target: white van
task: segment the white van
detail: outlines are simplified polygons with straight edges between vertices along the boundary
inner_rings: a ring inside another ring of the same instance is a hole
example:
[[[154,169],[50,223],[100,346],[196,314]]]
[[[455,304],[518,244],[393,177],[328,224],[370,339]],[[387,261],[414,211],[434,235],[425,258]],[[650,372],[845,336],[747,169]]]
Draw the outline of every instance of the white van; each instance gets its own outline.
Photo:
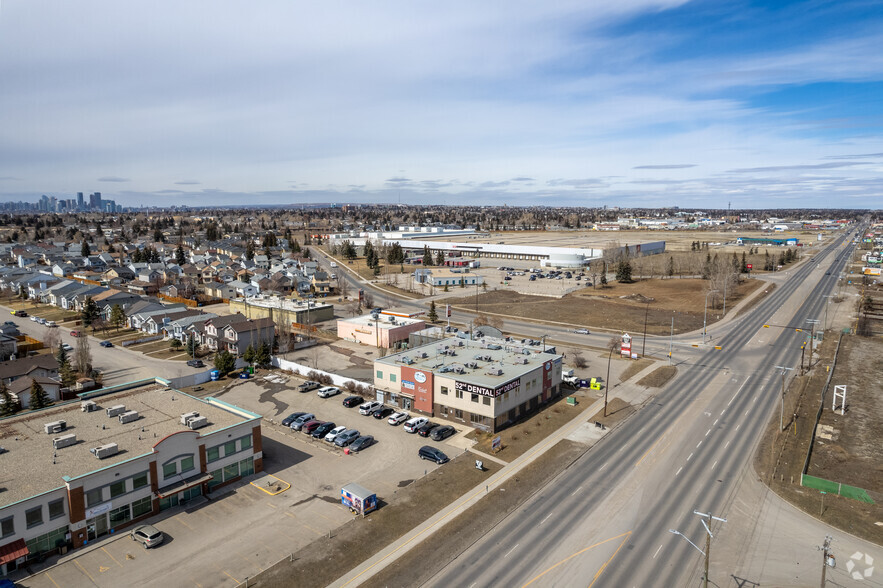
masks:
[[[331,263],[330,261],[330,267],[333,268],[338,268],[337,263],[332,261]]]

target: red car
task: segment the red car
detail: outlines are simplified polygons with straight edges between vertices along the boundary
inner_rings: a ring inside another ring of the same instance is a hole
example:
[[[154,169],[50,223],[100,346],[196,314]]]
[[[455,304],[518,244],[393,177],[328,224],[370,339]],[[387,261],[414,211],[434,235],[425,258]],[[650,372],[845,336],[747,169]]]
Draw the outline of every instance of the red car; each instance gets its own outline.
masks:
[[[315,419],[305,423],[301,428],[301,432],[308,434],[312,434],[313,431],[321,425],[324,424],[324,421],[316,420]]]
[[[69,332],[72,337],[79,337],[83,336],[82,332],[78,330],[73,330]]]

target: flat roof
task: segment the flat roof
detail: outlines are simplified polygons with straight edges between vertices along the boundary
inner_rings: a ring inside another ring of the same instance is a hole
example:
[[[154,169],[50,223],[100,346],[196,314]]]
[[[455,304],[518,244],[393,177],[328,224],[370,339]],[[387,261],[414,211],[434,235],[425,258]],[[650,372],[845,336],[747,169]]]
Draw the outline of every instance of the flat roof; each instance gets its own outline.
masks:
[[[266,297],[259,295],[235,301],[237,303],[244,303],[249,306],[287,310],[290,311],[305,311],[309,308],[311,310],[334,306],[329,303],[320,302],[316,299],[305,301],[291,299],[278,297]]]
[[[0,454],[0,508],[49,491],[64,485],[63,476],[76,477],[114,465],[151,452],[153,446],[169,434],[189,429],[180,424],[180,414],[196,412],[208,418],[209,424],[197,430],[202,436],[251,419],[181,392],[151,383],[141,387],[91,398],[100,408],[94,412],[81,412],[80,401],[0,420],[0,444],[7,452]],[[139,419],[122,425],[118,418],[106,416],[105,408],[124,404],[127,411],[138,411]],[[118,454],[102,459],[96,458],[89,449],[109,443],[117,443],[119,450]],[[55,451],[52,439],[68,434],[75,434],[78,443]],[[66,429],[60,433],[48,434],[44,432],[44,424],[60,420],[66,421]]]
[[[482,342],[456,338],[452,338],[411,349],[375,360],[375,364],[421,369],[432,372],[437,375],[489,388],[494,388],[513,380],[542,366],[546,361],[561,361],[561,355],[528,350],[516,343],[503,344],[497,340]],[[503,371],[501,375],[492,375],[489,371],[495,368]],[[499,349],[489,349],[488,345],[502,347]]]
[[[372,327],[377,326],[380,330],[397,328],[425,322],[424,319],[404,317],[399,315],[381,314],[377,317],[380,319],[376,321],[371,314],[357,317],[342,319],[338,320],[359,326]],[[392,318],[395,322],[389,322]]]

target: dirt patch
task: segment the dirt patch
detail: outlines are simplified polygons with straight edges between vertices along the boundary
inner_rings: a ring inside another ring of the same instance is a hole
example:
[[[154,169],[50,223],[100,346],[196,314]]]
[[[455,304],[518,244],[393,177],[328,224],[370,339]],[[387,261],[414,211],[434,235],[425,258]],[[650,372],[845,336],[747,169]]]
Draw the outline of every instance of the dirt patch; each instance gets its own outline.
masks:
[[[599,411],[588,420],[588,422],[599,422],[608,428],[618,423],[623,421],[636,412],[636,407],[618,398],[613,398],[608,403],[606,411],[607,415],[604,417],[604,409]]]
[[[626,381],[654,363],[654,361],[649,359],[644,358],[639,360],[630,360],[631,362],[629,366],[620,374],[619,381],[621,383]]]
[[[832,428],[821,432],[825,436],[831,432],[831,439],[818,438],[813,446],[808,474],[865,489],[877,504],[869,504],[831,494],[824,496],[824,509],[822,513],[822,496],[818,490],[800,486],[800,477],[812,436],[821,393],[828,375],[826,368],[832,364],[838,336],[830,334],[817,351],[819,355],[809,375],[795,377],[787,390],[785,404],[785,431],[781,432],[778,413],[773,416],[754,456],[754,466],[759,478],[781,496],[799,508],[833,526],[878,543],[883,543],[883,527],[874,523],[883,521],[883,472],[879,464],[879,448],[882,442],[883,418],[879,410],[883,395],[883,386],[878,379],[883,355],[883,341],[845,335],[830,386],[825,398],[820,425]],[[833,414],[831,410],[833,385],[847,384],[847,415]]]
[[[501,449],[494,454],[498,458],[504,461],[510,462],[559,429],[578,415],[582,403],[594,401],[598,396],[599,392],[584,388],[575,390],[571,393],[553,400],[540,411],[526,420],[521,421],[495,434],[487,433],[477,430],[466,435],[477,442],[475,449],[487,453],[492,453],[491,446],[493,438],[499,435],[501,439]],[[577,405],[572,407],[566,403],[566,396],[576,397]]]
[[[658,368],[637,382],[638,385],[646,387],[661,388],[677,374],[677,366],[664,366]]]
[[[701,328],[704,320],[705,301],[708,283],[700,279],[648,279],[629,284],[610,283],[606,288],[585,288],[568,294],[551,304],[548,297],[526,295],[508,290],[496,290],[479,295],[451,299],[451,303],[467,307],[471,310],[561,323],[622,331],[643,332],[646,314],[647,332],[653,334],[670,334],[673,315],[675,333],[683,333]],[[744,298],[766,283],[759,280],[748,279],[727,293],[727,307],[731,308]],[[713,323],[721,318],[723,296],[714,300],[709,297],[708,322]],[[652,300],[649,304],[638,300]]]
[[[358,564],[369,558],[479,484],[501,468],[493,462],[486,463],[484,472],[475,469],[473,455],[464,454],[395,493],[393,497],[377,496],[382,506],[365,518],[355,518],[333,531],[330,538],[320,538],[294,554],[293,561],[283,560],[250,581],[250,585],[263,587],[320,586],[328,585]]]
[[[451,561],[500,522],[510,513],[517,509],[532,495],[539,490],[552,478],[562,471],[586,450],[585,446],[564,439],[551,448],[538,460],[525,468],[503,486],[469,508],[426,541],[406,553],[362,585],[369,587],[406,587],[423,585],[446,564]],[[504,500],[496,499],[500,495],[506,495]]]

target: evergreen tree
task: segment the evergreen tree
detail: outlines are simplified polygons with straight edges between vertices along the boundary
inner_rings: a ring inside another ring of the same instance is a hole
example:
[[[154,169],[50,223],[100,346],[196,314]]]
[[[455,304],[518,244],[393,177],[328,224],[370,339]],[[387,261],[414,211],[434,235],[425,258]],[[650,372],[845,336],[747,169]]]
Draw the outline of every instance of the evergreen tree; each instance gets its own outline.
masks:
[[[84,238],[81,245],[81,256],[85,258],[90,256],[91,254],[91,250],[88,242]]]
[[[221,377],[225,376],[235,369],[235,359],[231,353],[225,349],[216,355],[214,362],[214,366],[220,373]]]
[[[186,350],[190,357],[195,358],[196,354],[196,351],[198,347],[195,337],[191,334],[189,334],[187,339]]]
[[[712,261],[710,253],[707,253],[705,262],[702,269],[702,279],[706,279],[706,280],[710,278],[712,265]]]
[[[435,262],[437,266],[443,266],[445,261],[445,256],[443,251],[439,250],[436,255],[436,257]]]
[[[59,366],[59,375],[63,386],[68,387],[73,386],[76,382],[77,375],[63,347],[59,346],[59,350],[56,356]]]
[[[748,271],[747,264],[747,260],[746,253],[743,251],[741,262],[741,266],[740,271],[742,273],[747,273]]]
[[[433,259],[428,247],[425,245],[422,262],[423,266],[427,267],[432,265]]]
[[[670,256],[668,263],[667,274],[669,278],[673,277],[674,273],[674,265],[673,256]]]
[[[243,359],[250,364],[254,364],[256,355],[256,351],[253,344],[249,344],[245,351],[244,351],[242,355],[242,359]]]
[[[87,296],[85,303],[81,312],[81,319],[85,328],[93,325],[99,317],[99,309],[97,303],[93,300],[91,296]]]
[[[21,406],[19,401],[13,397],[4,383],[0,382],[0,416],[9,416],[21,410]]]
[[[110,321],[118,330],[121,326],[125,324],[126,320],[126,316],[124,311],[119,304],[113,304],[115,305],[111,308]]]
[[[271,362],[271,353],[272,351],[270,345],[266,342],[261,342],[261,344],[257,347],[254,360],[256,364],[262,367],[269,366]]]
[[[186,263],[186,259],[182,244],[179,243],[175,251],[175,260],[177,265],[181,266]]]
[[[51,405],[52,402],[45,390],[35,379],[31,384],[30,399],[30,409],[41,409]]]
[[[621,283],[632,283],[632,270],[630,262],[626,259],[622,259],[617,266],[616,276],[616,280]]]
[[[249,261],[253,260],[254,256],[254,244],[252,239],[248,238],[246,243],[245,252],[245,259]]]
[[[603,287],[607,285],[608,284],[607,275],[607,267],[605,263],[600,276],[600,282],[602,286]]]
[[[434,300],[432,300],[430,306],[428,314],[428,318],[430,322],[434,323],[438,321],[438,317],[436,308],[436,304]]]

